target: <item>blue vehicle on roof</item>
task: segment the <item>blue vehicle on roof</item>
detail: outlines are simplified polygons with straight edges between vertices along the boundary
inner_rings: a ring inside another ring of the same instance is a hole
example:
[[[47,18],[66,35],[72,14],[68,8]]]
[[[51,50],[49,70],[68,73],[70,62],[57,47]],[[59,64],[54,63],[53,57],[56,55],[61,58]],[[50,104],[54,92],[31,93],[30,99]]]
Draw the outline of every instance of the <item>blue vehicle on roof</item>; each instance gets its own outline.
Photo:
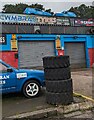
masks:
[[[52,16],[52,14],[48,12],[46,12],[40,9],[36,8],[26,8],[23,13],[25,14],[29,14],[30,16],[30,14],[37,15],[50,16]]]
[[[1,60],[0,61],[0,93],[5,93],[18,92],[22,92],[25,96],[29,98],[34,97],[39,95],[41,90],[41,87],[43,87],[45,82],[44,77],[44,71],[38,70],[34,70],[20,69],[16,69],[7,64]]]
[[[55,13],[55,16],[60,17],[60,16],[65,17],[77,17],[75,13],[74,12],[64,11],[60,13]]]

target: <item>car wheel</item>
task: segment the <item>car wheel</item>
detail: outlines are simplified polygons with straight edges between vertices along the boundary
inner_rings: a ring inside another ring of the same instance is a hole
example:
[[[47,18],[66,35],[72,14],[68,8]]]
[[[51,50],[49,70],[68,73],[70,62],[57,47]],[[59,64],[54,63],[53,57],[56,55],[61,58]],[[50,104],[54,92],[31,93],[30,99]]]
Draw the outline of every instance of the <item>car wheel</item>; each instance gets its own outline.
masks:
[[[23,91],[24,96],[29,98],[38,96],[40,92],[40,86],[38,82],[34,80],[29,80],[31,81],[27,81],[24,85],[23,88],[22,92]]]

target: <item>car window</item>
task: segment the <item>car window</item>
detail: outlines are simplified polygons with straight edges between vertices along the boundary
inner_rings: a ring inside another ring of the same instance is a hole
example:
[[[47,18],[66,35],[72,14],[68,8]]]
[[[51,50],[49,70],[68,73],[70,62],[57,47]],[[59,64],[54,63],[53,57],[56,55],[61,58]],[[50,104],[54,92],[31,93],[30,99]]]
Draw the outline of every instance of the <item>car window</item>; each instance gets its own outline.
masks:
[[[1,63],[0,64],[0,73],[8,72],[7,71],[7,67]]]
[[[37,8],[34,10],[41,11],[43,10]]]

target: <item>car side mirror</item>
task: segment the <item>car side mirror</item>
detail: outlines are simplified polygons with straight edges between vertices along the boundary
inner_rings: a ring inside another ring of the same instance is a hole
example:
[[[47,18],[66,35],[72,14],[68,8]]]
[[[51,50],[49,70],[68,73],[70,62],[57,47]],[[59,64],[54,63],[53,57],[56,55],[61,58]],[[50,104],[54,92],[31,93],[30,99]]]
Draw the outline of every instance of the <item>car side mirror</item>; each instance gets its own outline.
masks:
[[[13,69],[12,68],[8,68],[7,71],[8,72],[13,72]]]

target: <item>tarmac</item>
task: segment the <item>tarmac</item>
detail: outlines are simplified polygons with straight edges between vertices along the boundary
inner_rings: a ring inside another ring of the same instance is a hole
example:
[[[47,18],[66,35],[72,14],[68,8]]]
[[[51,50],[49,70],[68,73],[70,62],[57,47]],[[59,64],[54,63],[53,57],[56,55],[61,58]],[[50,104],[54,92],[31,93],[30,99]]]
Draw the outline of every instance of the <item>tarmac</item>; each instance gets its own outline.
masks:
[[[88,119],[93,120],[94,116],[94,110],[93,93],[93,84],[92,79],[93,81],[92,73],[92,69],[88,69],[84,71],[78,71],[72,72],[73,85],[74,91],[81,94],[82,95],[87,96],[87,98],[91,98],[90,100],[88,99],[83,98],[80,96],[74,96],[74,100],[72,104],[68,105],[64,106],[66,105],[47,105],[49,106],[45,107],[45,99],[43,102],[41,98],[41,101],[42,103],[40,103],[42,107],[42,104],[44,105],[44,106],[37,110],[38,109],[34,109],[34,111],[31,111],[18,114],[11,115],[2,119],[3,120],[20,120],[18,119],[27,120],[56,120],[62,118],[85,118],[85,120]],[[43,98],[44,100],[45,98],[45,94]]]
[[[52,107],[45,109],[40,110],[26,113],[19,114],[17,115],[11,116],[3,120],[9,120],[7,119],[11,120],[9,119],[13,120],[17,120],[19,119],[26,120],[30,120],[28,119],[32,120],[36,120],[34,119],[39,120],[51,119],[53,118],[53,120],[54,120],[54,118],[92,118],[90,119],[94,118],[94,107],[93,109],[94,104],[94,103],[93,103],[89,101],[83,101],[85,102],[78,103],[74,103],[70,105],[65,106],[61,105],[53,107]]]

